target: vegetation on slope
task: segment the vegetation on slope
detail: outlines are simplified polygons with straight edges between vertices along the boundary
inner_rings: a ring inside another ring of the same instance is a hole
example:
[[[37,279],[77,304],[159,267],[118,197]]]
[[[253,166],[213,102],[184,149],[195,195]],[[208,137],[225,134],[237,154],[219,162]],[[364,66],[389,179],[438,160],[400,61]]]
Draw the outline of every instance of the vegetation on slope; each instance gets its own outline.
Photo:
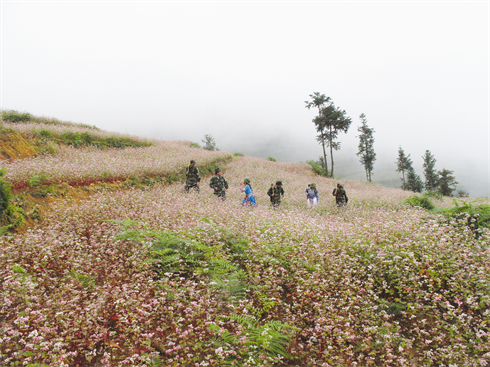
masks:
[[[89,146],[101,149],[112,148],[123,149],[129,147],[145,147],[153,145],[155,143],[147,139],[143,139],[115,133],[109,133],[101,130],[93,126],[60,121],[56,119],[41,117],[35,117],[28,113],[20,113],[16,111],[8,110],[2,112],[2,119],[4,129],[0,131],[0,137],[15,133],[19,133],[37,153],[52,154],[57,153],[61,147],[66,146],[77,148],[85,147]],[[7,158],[23,158],[23,156],[17,157],[8,156]],[[29,156],[33,156],[32,152]]]
[[[81,203],[60,202],[40,226],[21,235],[1,237],[0,245],[0,323],[0,360],[2,364],[20,363],[53,365],[260,366],[375,366],[452,365],[479,366],[489,362],[490,251],[488,230],[467,227],[465,217],[448,222],[442,217],[426,221],[427,212],[403,204],[409,193],[364,183],[339,181],[345,186],[350,199],[347,208],[336,208],[331,192],[338,180],[316,176],[307,164],[287,164],[239,156],[221,168],[230,185],[225,202],[215,200],[204,179],[200,195],[182,193],[182,185],[155,185],[147,190],[102,191]],[[269,207],[266,191],[278,178],[282,180],[287,194],[279,211]],[[239,205],[243,195],[239,189],[244,177],[249,177],[259,205],[256,209]],[[310,182],[316,182],[321,195],[318,209],[306,210],[304,190]],[[205,160],[206,153],[199,150],[198,162]]]

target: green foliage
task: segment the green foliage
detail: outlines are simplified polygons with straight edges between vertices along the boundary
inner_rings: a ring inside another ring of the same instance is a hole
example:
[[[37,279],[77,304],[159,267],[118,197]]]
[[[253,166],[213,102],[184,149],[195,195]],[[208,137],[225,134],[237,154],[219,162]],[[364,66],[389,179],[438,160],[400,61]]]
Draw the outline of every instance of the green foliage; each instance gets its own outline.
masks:
[[[92,145],[102,149],[103,148],[116,148],[123,149],[127,147],[144,147],[153,145],[153,143],[130,138],[128,137],[111,136],[105,137],[99,137],[88,132],[79,133],[81,132],[64,131],[59,137],[62,142],[76,148]]]
[[[395,162],[397,166],[396,172],[398,172],[402,173],[402,189],[404,190],[408,190],[405,178],[405,172],[409,170],[412,166],[412,161],[410,158],[410,154],[406,156],[403,150],[400,145],[398,151],[398,158],[396,162]]]
[[[201,147],[198,143],[192,142],[190,144],[191,149],[192,148],[201,148]]]
[[[175,177],[171,175],[167,177],[163,178],[158,176],[153,177],[145,176],[140,177],[132,175],[126,179],[123,184],[123,187],[131,187],[135,186],[143,190],[149,187],[153,187],[155,184],[164,182],[165,181],[171,183],[175,181],[178,181],[178,177]]]
[[[92,290],[96,285],[92,276],[88,275],[81,274],[72,269],[69,275],[77,280],[85,289]]]
[[[405,203],[406,203],[414,207],[419,207],[423,208],[427,210],[431,210],[435,208],[434,204],[431,201],[427,196],[413,195],[406,199],[405,198]]]
[[[4,169],[0,169],[0,216],[4,216],[3,215],[7,210],[13,197],[11,190],[11,184],[7,183],[4,179],[3,177],[6,172],[6,170]]]
[[[34,116],[28,113],[21,113],[17,111],[13,110],[3,110],[1,114],[3,121],[15,123],[32,123],[52,125],[57,125],[74,126],[81,127],[94,130],[101,130],[95,126],[84,124],[80,124],[68,122],[61,121],[57,119],[43,116],[39,117],[38,116]]]
[[[327,173],[324,170],[321,165],[321,162],[311,160],[306,162],[307,163],[311,165],[313,171],[319,175],[325,177],[327,177]]]
[[[321,112],[324,107],[331,101],[331,98],[325,95],[318,92],[314,92],[314,93],[309,95],[312,101],[305,101],[306,106],[304,106],[308,109],[314,108],[312,107],[318,108],[318,117],[312,120],[316,126],[316,119],[321,116]],[[324,171],[328,173],[328,166],[326,158],[326,152],[325,150],[326,140],[322,135],[318,135],[317,138],[318,142],[321,143],[323,152],[323,161],[325,164]]]
[[[205,134],[204,139],[200,140],[204,143],[203,149],[211,151],[215,151],[219,150],[216,145],[216,143],[213,137],[209,134]]]
[[[232,159],[232,155],[228,155],[223,157],[218,157],[208,164],[204,166],[199,166],[199,168],[201,175],[214,175],[216,167],[217,168],[222,168],[223,165],[231,161]]]
[[[453,191],[456,190],[454,186],[458,184],[458,183],[453,175],[454,171],[446,170],[448,169],[444,169],[440,171],[438,171],[439,176],[438,185],[438,192],[445,196],[452,196]]]
[[[466,191],[461,189],[457,191],[456,196],[459,198],[465,198],[469,197],[469,193]]]
[[[408,170],[407,179],[406,183],[405,190],[409,190],[415,192],[422,192],[423,188],[423,183],[419,175],[416,174],[414,169],[410,166]]]
[[[312,120],[315,125],[318,134],[317,139],[322,145],[324,153],[324,158],[326,163],[325,144],[330,148],[330,158],[331,164],[330,177],[333,177],[334,171],[333,150],[340,150],[341,145],[340,142],[336,141],[340,133],[347,133],[351,123],[351,118],[346,115],[346,111],[335,106],[328,96],[324,101],[321,108],[319,106],[319,115]],[[313,102],[307,103],[307,108],[311,108],[312,104],[316,105],[314,101],[316,97],[309,95],[313,98]]]
[[[127,230],[117,235],[115,239],[134,241],[138,243],[150,242],[151,246],[147,262],[152,264],[153,269],[157,275],[161,277],[175,275],[189,277],[204,277],[210,282],[209,284],[220,291],[224,297],[242,298],[246,286],[242,279],[245,275],[238,265],[247,243],[240,239],[227,233],[223,232],[218,244],[212,246],[202,244],[195,240],[182,238],[168,231],[131,230],[129,228],[139,223],[127,220],[123,222],[113,220]],[[195,239],[199,239],[198,233]]]
[[[6,111],[2,111],[2,120],[9,122],[16,123],[28,122],[33,120],[33,116],[31,114],[27,113],[21,113],[14,110],[4,110]]]
[[[490,228],[490,204],[485,204],[473,205],[478,203],[478,201],[466,202],[461,200],[453,199],[453,207],[445,208],[438,208],[433,211],[434,213],[441,214],[445,216],[449,219],[453,219],[460,218],[462,214],[467,213],[467,217],[468,225],[475,229],[481,227]]]
[[[406,311],[407,307],[408,306],[404,303],[399,301],[389,300],[381,298],[376,301],[379,305],[378,307],[378,311],[383,311],[387,313],[389,315],[399,315],[404,311]]]
[[[237,152],[232,155],[235,157],[240,157],[244,156],[244,154]]]
[[[271,156],[266,159],[273,162],[277,162],[277,161],[273,156],[272,158]]]
[[[30,177],[27,181],[29,186],[32,187],[38,187],[46,184],[50,182],[50,178],[48,174],[47,173],[43,171],[44,172],[41,172],[37,175]]]
[[[94,146],[101,149],[108,148],[116,148],[123,149],[127,147],[144,147],[153,145],[152,142],[130,138],[131,137],[111,136],[105,137],[96,135],[90,132],[76,132],[67,130],[60,133],[44,128],[37,131],[37,138],[42,145],[44,146],[51,143],[62,143],[77,148],[88,146]]]
[[[433,198],[438,200],[442,200],[443,199],[443,195],[436,191],[426,191],[422,194],[425,196],[429,198]]]
[[[289,336],[287,332],[295,329],[294,327],[277,321],[269,321],[262,325],[251,316],[241,315],[231,315],[224,318],[229,321],[234,321],[240,325],[241,332],[239,334],[226,330],[222,330],[220,326],[213,324],[209,325],[208,329],[218,335],[210,340],[217,346],[227,350],[231,349],[237,351],[240,359],[232,354],[223,361],[223,366],[234,365],[241,365],[238,360],[245,360],[248,362],[260,363],[262,361],[257,357],[265,354],[273,357],[280,356],[284,358],[290,358],[290,354],[286,348],[289,342]]]
[[[436,160],[429,150],[426,150],[425,154],[426,155],[422,156],[424,162],[423,164],[425,179],[425,189],[429,191],[433,191],[437,190],[438,186],[439,186],[437,174],[435,170],[435,164]]]
[[[359,116],[362,122],[362,126],[358,127],[359,135],[358,155],[361,163],[365,168],[366,178],[368,182],[371,182],[371,177],[374,165],[376,158],[376,154],[373,147],[374,143],[374,139],[373,134],[375,131],[367,125],[367,121],[366,117],[364,113]]]

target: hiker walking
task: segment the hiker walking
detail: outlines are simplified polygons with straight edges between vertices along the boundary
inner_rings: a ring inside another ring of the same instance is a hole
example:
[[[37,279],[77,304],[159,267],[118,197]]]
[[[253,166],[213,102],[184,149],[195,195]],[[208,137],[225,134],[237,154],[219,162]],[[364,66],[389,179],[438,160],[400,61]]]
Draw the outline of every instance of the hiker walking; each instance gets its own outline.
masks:
[[[340,207],[346,205],[348,201],[348,196],[347,198],[346,192],[343,186],[339,183],[338,183],[336,188],[335,188],[332,193],[334,197],[335,195],[336,200],[336,204]]]
[[[310,207],[315,208],[318,204],[319,200],[319,196],[318,191],[316,188],[316,184],[315,183],[310,183],[305,191],[306,193],[307,202],[307,206]]]
[[[245,178],[243,183],[244,187],[239,189],[241,192],[245,192],[246,196],[245,197],[242,201],[242,205],[246,205],[255,206],[257,205],[255,198],[253,194],[253,191],[251,187],[250,180],[249,178]]]
[[[219,168],[215,168],[215,176],[212,177],[210,183],[210,187],[214,190],[213,193],[214,195],[222,200],[226,200],[226,191],[229,187],[227,182],[223,176],[223,174]]]
[[[279,207],[281,203],[281,199],[285,198],[284,197],[284,191],[281,180],[277,180],[275,184],[271,184],[271,186],[266,194],[270,197],[271,205],[275,208]]]
[[[195,190],[198,194],[199,192],[199,183],[201,179],[199,170],[196,166],[196,162],[192,159],[189,166],[187,167],[185,172],[186,176],[186,181],[184,189],[185,192],[189,192],[191,188]]]

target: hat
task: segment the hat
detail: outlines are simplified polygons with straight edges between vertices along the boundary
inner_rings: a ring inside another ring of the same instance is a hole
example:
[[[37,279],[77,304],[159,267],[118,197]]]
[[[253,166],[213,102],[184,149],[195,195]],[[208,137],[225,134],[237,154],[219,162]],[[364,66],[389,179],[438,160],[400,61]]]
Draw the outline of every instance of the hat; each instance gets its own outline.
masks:
[[[191,160],[190,163],[191,164],[195,164],[196,163],[195,160]]]
[[[316,184],[315,183],[311,183],[310,186],[312,187],[316,187]]]
[[[222,171],[218,168],[215,169],[215,173],[216,175],[219,171],[220,172]]]
[[[245,183],[250,184],[250,179],[249,178],[245,178],[244,181]]]
[[[279,179],[276,183],[276,185],[282,186],[282,181],[280,180]]]

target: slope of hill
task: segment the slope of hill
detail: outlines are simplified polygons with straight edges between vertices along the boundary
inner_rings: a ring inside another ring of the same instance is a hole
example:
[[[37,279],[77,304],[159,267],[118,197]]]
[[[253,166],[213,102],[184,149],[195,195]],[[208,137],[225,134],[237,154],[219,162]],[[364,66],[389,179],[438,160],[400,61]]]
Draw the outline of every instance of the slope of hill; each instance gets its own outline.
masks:
[[[136,177],[178,175],[191,157],[207,167],[219,164],[230,186],[226,202],[216,200],[204,176],[200,194],[185,194],[177,176],[171,184],[155,181],[152,186],[129,186],[124,189],[95,190],[83,200],[56,200],[41,222],[24,232],[0,237],[0,364],[38,366],[120,366],[124,365],[189,366],[388,366],[451,365],[480,366],[490,364],[490,235],[487,229],[476,229],[466,215],[450,220],[403,204],[410,193],[360,182],[343,181],[350,199],[347,207],[337,208],[330,193],[338,181],[315,176],[307,164],[279,163],[192,148],[185,142],[156,142],[149,147],[101,150],[93,147],[61,148],[56,154],[1,163],[7,170],[5,178],[14,184],[28,182],[17,190],[29,189],[33,176],[47,172],[52,182],[81,183]],[[270,208],[266,191],[278,179],[282,180],[287,194],[280,209]],[[241,206],[243,178],[249,177],[259,205],[254,208]],[[320,190],[320,205],[314,210],[306,208],[304,189],[314,181]]]

